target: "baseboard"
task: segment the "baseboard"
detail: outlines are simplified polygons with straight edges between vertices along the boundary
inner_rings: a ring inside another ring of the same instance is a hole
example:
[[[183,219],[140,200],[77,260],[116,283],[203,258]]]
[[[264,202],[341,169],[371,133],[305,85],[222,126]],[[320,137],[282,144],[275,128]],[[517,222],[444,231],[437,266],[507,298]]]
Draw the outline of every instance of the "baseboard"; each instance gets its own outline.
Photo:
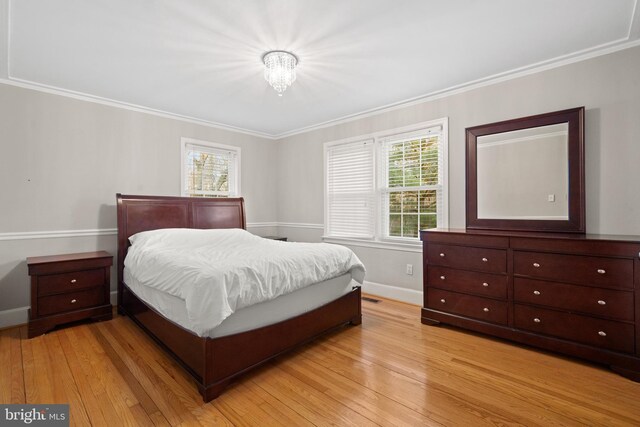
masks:
[[[0,312],[0,329],[2,329],[20,325],[28,324],[28,311],[30,307],[26,307],[22,307],[1,311]]]
[[[365,281],[362,286],[362,291],[365,293],[416,305],[421,306],[423,305],[423,292],[411,289],[388,285]]]

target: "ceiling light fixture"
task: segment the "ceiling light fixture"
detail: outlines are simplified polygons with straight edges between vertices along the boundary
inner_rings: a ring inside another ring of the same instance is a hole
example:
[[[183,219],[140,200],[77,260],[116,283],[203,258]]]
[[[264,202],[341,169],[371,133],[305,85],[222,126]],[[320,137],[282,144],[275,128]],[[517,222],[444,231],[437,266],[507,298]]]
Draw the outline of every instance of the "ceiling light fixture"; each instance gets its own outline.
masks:
[[[262,59],[265,66],[264,76],[266,81],[275,89],[279,96],[282,96],[284,92],[296,80],[296,67],[298,63],[298,58],[293,54],[289,52],[280,50],[276,50],[265,53]]]

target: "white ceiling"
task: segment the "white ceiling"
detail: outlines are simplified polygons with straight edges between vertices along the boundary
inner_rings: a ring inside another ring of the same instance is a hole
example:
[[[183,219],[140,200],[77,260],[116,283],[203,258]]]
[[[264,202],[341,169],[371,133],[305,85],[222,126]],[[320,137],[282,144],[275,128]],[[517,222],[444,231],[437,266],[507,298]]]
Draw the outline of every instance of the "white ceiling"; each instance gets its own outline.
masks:
[[[144,107],[273,136],[287,134],[308,127],[423,96],[502,74],[636,41],[639,36],[636,0],[261,0],[55,0],[9,0],[8,80],[28,82]],[[279,98],[263,79],[261,55],[272,49],[290,50],[300,58],[297,82]]]

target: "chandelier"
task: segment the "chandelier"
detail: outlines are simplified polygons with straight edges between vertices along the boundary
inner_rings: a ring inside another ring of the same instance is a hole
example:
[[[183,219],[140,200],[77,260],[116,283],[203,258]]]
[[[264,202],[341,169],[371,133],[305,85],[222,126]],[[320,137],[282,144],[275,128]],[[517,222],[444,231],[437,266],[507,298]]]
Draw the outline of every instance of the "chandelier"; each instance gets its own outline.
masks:
[[[275,89],[279,96],[282,96],[284,92],[296,79],[296,67],[298,63],[297,57],[291,53],[286,51],[276,50],[267,52],[262,58],[265,66],[264,76],[266,81]]]

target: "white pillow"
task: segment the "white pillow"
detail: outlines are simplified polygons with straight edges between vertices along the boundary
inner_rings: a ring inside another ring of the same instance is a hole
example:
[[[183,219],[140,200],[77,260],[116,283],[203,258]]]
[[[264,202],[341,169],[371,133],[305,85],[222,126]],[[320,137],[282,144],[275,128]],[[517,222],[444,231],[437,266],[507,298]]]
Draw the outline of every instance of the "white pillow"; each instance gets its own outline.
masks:
[[[257,237],[245,230],[241,229],[201,229],[179,228],[167,228],[141,232],[130,236],[129,239],[132,245],[149,246],[161,245],[166,246],[197,246],[219,242],[229,239],[240,240],[252,239]]]

